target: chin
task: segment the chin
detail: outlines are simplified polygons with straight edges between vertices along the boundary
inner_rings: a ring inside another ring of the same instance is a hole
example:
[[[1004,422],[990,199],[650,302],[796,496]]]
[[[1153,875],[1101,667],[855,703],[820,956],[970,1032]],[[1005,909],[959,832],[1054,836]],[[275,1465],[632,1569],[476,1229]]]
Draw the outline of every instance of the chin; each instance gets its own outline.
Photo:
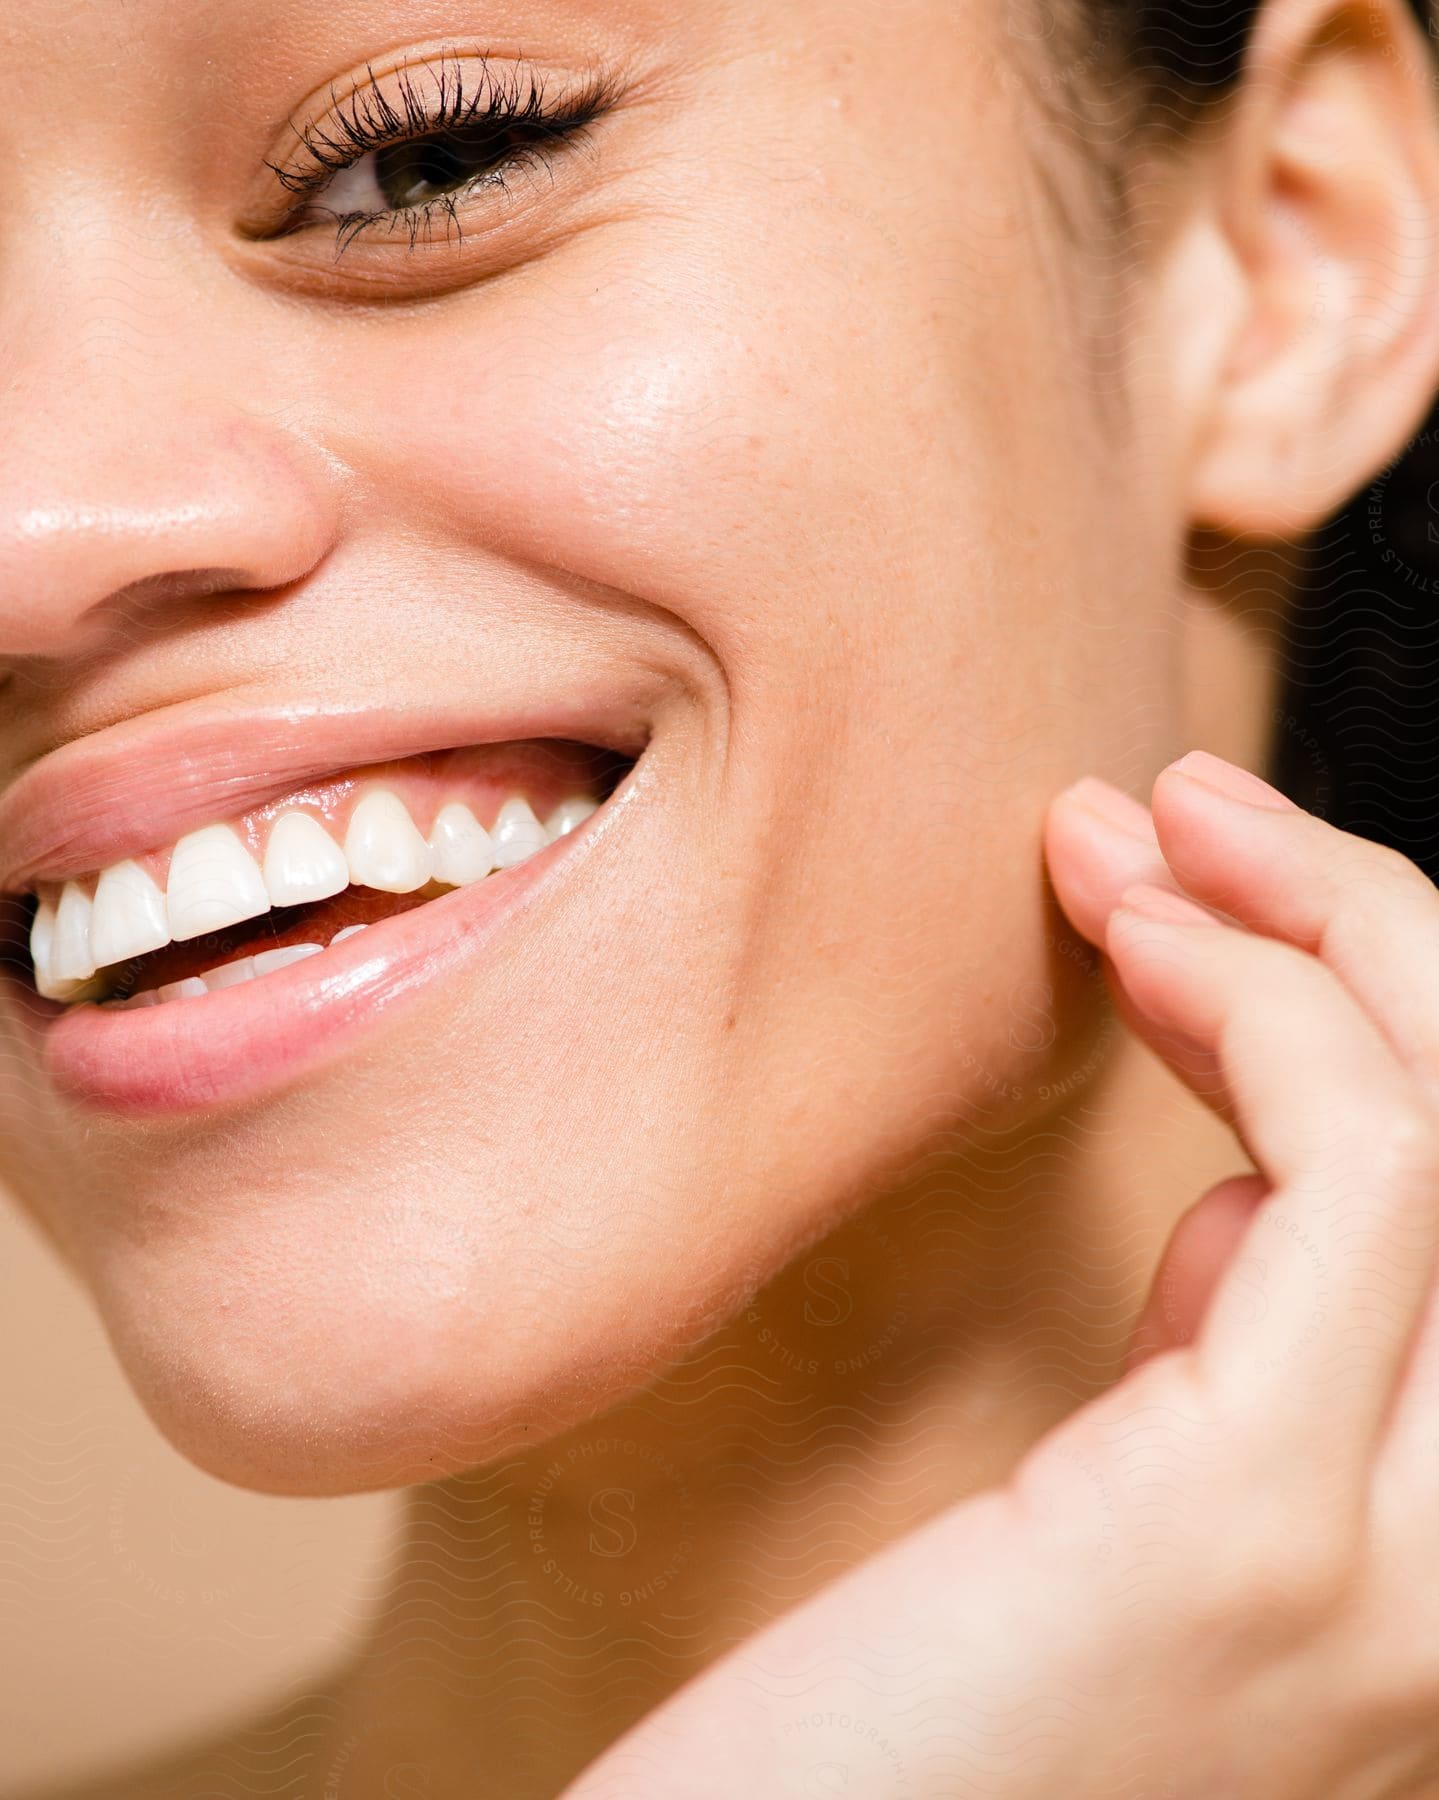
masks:
[[[574,1185],[546,1191],[554,1172],[526,1165],[524,1180],[421,1180],[418,1160],[391,1182],[364,1186],[315,1171],[212,1194],[202,1222],[153,1216],[148,1234],[109,1234],[84,1273],[120,1364],[146,1412],[173,1447],[195,1465],[230,1484],[272,1494],[336,1495],[407,1486],[477,1468],[584,1421],[648,1381],[723,1316],[737,1296],[733,1276],[698,1244],[685,1256],[681,1221],[639,1220],[593,1164],[573,1169]]]
[[[117,1285],[102,1294],[102,1312],[117,1355],[146,1412],[174,1448],[196,1466],[233,1485],[273,1494],[335,1495],[398,1487],[451,1475],[495,1460],[521,1442],[533,1444],[585,1416],[606,1394],[605,1366],[574,1354],[576,1333],[530,1315],[514,1294],[449,1294],[414,1277],[367,1280],[337,1267],[324,1284],[258,1277],[212,1282],[193,1275],[177,1281],[178,1295],[152,1282]]]

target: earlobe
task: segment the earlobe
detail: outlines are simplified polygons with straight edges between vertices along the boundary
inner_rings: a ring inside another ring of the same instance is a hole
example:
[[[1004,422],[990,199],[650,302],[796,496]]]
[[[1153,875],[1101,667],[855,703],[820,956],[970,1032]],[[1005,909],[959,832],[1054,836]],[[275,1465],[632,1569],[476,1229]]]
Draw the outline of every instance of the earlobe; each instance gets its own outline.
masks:
[[[1434,106],[1435,63],[1403,0],[1336,6],[1332,0],[1277,0],[1265,11],[1216,161],[1213,203],[1242,291],[1223,350],[1215,359],[1189,485],[1194,525],[1254,539],[1293,539],[1316,527],[1398,453],[1423,418],[1439,381],[1439,119]]]

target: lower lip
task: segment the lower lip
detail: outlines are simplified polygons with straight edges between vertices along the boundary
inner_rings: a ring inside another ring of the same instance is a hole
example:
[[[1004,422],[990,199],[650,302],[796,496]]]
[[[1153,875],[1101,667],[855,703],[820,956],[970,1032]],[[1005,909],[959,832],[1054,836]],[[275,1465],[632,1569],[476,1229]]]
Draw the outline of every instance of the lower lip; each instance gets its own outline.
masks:
[[[271,1092],[343,1053],[357,1036],[445,977],[458,978],[503,926],[547,889],[589,840],[608,807],[583,825],[515,867],[386,919],[315,956],[244,984],[147,1008],[119,1011],[86,1005],[67,1009],[37,996],[29,983],[7,974],[5,982],[44,1075],[61,1096],[84,1109],[140,1118],[186,1114],[237,1103]]]

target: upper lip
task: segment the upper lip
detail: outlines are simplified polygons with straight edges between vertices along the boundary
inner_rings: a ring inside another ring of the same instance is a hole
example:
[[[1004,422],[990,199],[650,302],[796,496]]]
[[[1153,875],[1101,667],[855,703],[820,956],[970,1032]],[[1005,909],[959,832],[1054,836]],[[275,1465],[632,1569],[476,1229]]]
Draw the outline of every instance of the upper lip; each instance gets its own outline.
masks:
[[[60,881],[172,843],[191,828],[236,817],[318,777],[362,766],[451,748],[540,738],[569,739],[637,758],[649,734],[635,702],[613,694],[570,698],[488,712],[476,705],[385,712],[292,704],[227,709],[221,697],[178,704],[105,729],[51,752],[21,775],[0,797],[0,893],[26,892],[39,880]]]

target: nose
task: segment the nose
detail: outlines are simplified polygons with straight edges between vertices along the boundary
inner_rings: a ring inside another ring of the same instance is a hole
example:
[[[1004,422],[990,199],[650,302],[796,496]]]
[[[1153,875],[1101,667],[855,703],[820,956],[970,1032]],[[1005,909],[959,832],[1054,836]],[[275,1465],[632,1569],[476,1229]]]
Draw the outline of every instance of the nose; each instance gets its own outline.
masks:
[[[254,345],[193,305],[169,312],[154,280],[142,287],[129,315],[117,308],[115,283],[77,281],[72,269],[67,304],[38,319],[34,309],[0,354],[0,383],[8,392],[0,438],[0,660],[90,652],[109,636],[134,635],[138,613],[197,599],[206,593],[275,587],[301,578],[332,545],[337,510],[334,465],[292,419],[294,408],[254,366]]]

